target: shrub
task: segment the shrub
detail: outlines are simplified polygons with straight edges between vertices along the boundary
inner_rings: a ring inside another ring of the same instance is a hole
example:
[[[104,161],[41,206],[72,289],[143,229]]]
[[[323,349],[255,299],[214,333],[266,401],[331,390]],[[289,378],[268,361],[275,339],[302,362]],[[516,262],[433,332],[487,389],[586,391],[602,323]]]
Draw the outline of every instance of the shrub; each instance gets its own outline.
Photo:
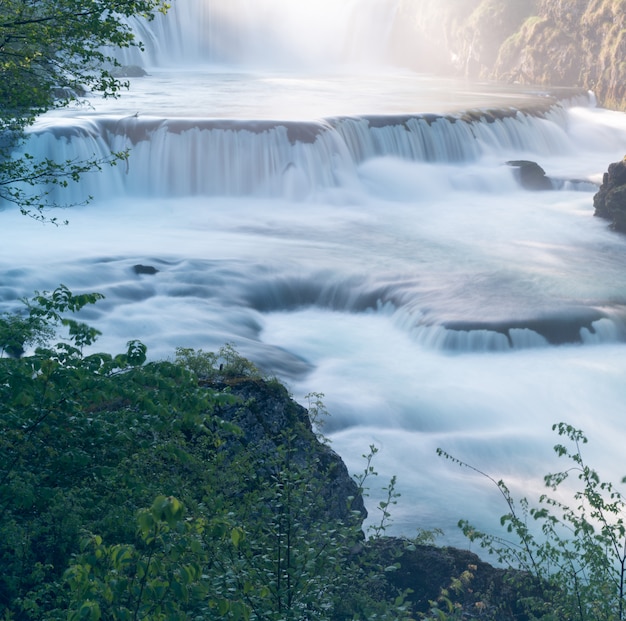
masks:
[[[624,617],[626,562],[626,502],[611,482],[603,482],[596,471],[585,462],[581,447],[588,441],[583,432],[565,423],[559,423],[552,427],[567,442],[554,446],[555,453],[571,462],[567,469],[544,477],[546,488],[560,493],[558,498],[546,493],[539,498],[538,506],[532,507],[525,497],[516,503],[506,484],[439,449],[438,454],[487,478],[497,486],[509,510],[500,520],[507,532],[506,536],[493,535],[480,531],[463,519],[459,524],[465,535],[503,563],[536,576],[544,586],[543,594],[527,604],[537,619],[577,619],[581,621],[621,621]],[[573,479],[577,487],[569,492],[569,500],[562,500],[568,493],[565,483]]]

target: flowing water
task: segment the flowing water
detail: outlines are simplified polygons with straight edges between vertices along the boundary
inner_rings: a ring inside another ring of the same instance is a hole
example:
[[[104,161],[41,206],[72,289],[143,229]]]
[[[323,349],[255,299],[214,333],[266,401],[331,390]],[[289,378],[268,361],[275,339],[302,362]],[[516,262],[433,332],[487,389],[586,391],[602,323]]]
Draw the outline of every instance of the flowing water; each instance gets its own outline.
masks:
[[[103,332],[100,348],[119,351],[130,338],[141,338],[154,358],[171,357],[177,345],[213,350],[227,342],[286,383],[298,401],[309,391],[322,392],[331,415],[325,429],[352,472],[359,472],[370,443],[380,448],[376,464],[383,482],[396,473],[402,498],[394,511],[394,532],[412,535],[417,528],[443,527],[448,542],[464,545],[454,526],[464,516],[484,527],[494,526],[505,507],[486,481],[435,456],[437,446],[508,482],[515,493],[541,493],[541,475],[555,468],[553,422],[566,421],[584,429],[590,438],[589,457],[603,475],[618,480],[626,471],[622,462],[626,387],[626,240],[593,216],[593,195],[606,167],[626,152],[626,116],[595,107],[592,96],[557,99],[539,91],[437,78],[390,65],[395,23],[408,3],[368,0],[332,2],[177,0],[171,15],[141,32],[149,47],[143,61],[151,75],[130,80],[130,92],[114,102],[89,98],[80,106],[41,118],[27,147],[30,152],[66,160],[130,147],[129,162],[90,176],[58,199],[75,203],[92,194],[93,202],[54,214],[70,220],[69,227],[42,226],[8,207],[0,214],[4,241],[0,250],[0,305],[14,309],[17,298],[64,283],[74,290],[100,290],[107,298],[84,317]],[[554,191],[530,192],[519,187],[507,160],[536,160],[554,181]],[[135,274],[136,264],[155,266],[157,274]],[[372,490],[372,508],[381,492]]]

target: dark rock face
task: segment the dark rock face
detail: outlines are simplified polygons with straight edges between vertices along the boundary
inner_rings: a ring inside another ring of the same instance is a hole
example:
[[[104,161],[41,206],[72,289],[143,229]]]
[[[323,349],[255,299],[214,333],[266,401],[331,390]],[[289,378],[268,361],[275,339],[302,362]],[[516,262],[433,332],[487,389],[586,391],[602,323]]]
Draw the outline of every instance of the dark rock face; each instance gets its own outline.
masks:
[[[218,414],[221,418],[240,427],[243,434],[236,441],[256,455],[277,456],[280,447],[284,446],[287,433],[291,438],[291,446],[295,449],[293,460],[300,466],[311,468],[324,482],[323,494],[326,515],[332,519],[343,519],[351,516],[351,511],[357,511],[365,518],[367,513],[357,486],[340,457],[327,444],[321,443],[314,432],[306,409],[291,399],[285,387],[277,382],[254,379],[240,379],[227,382],[230,392],[238,398],[238,403],[220,408]],[[349,508],[348,498],[354,498]],[[216,386],[222,388],[227,384]]]
[[[450,601],[463,609],[463,619],[486,618],[501,621],[523,621],[531,618],[530,611],[522,602],[528,603],[533,599],[539,604],[546,596],[541,584],[526,573],[512,570],[494,568],[469,551],[446,547],[437,547],[429,545],[409,545],[406,541],[395,538],[382,538],[365,544],[383,566],[397,565],[397,570],[384,573],[390,589],[402,591],[410,590],[407,599],[414,613],[425,613],[431,608],[431,602],[437,601],[443,590],[447,590]],[[454,579],[459,579],[462,588],[456,590],[450,587]]]
[[[519,184],[524,188],[531,191],[552,190],[553,186],[552,182],[546,175],[545,171],[536,163],[532,161],[523,160],[507,161],[506,164],[512,167],[514,175]]]
[[[621,161],[610,164],[607,171],[604,175],[602,184],[599,190],[594,197],[594,215],[611,221],[611,228],[617,231],[626,232],[626,159]]]
[[[406,604],[416,618],[430,609],[431,603],[439,599],[443,590],[447,591],[451,603],[463,610],[463,619],[487,618],[502,621],[529,621],[532,617],[526,605],[529,601],[544,602],[550,598],[538,581],[524,572],[494,568],[469,551],[450,548],[414,544],[404,539],[389,537],[378,537],[356,545],[352,553],[354,561],[362,566],[365,585],[381,597],[393,600],[399,592],[407,591]],[[365,517],[366,513],[358,488],[341,459],[328,445],[320,442],[313,429],[307,411],[291,398],[284,386],[277,382],[248,377],[224,378],[217,380],[205,380],[202,384],[221,391],[227,388],[237,399],[237,403],[221,406],[216,413],[223,420],[236,424],[241,430],[241,436],[227,442],[223,450],[236,452],[241,446],[259,457],[258,464],[262,470],[264,463],[272,463],[288,436],[295,451],[293,459],[306,468],[311,468],[324,482],[324,513],[313,518],[350,519],[347,497],[354,497],[351,507]],[[370,574],[373,569],[380,578],[373,582]],[[454,580],[461,588],[450,588]],[[339,615],[336,621],[352,618]],[[396,568],[389,572],[382,568]],[[271,476],[266,479],[271,485]]]
[[[456,71],[473,78],[532,85],[580,87],[594,92],[602,106],[626,110],[626,66],[623,60],[626,55],[626,14],[622,3],[611,0],[538,0],[534,2],[506,0],[456,0],[452,3],[439,0],[419,0],[422,7],[419,35],[431,41],[433,48],[444,48]]]

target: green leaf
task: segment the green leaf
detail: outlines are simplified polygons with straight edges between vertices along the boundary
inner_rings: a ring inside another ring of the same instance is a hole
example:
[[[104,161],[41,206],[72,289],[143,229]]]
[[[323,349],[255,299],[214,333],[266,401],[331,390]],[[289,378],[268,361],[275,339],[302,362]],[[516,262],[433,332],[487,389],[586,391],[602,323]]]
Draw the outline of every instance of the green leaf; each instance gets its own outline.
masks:
[[[239,547],[239,543],[240,544],[244,537],[244,531],[240,528],[237,527],[232,529],[230,533],[231,541],[235,547]]]
[[[82,621],[99,621],[102,615],[99,604],[97,602],[86,600],[79,609],[77,619],[80,619]]]

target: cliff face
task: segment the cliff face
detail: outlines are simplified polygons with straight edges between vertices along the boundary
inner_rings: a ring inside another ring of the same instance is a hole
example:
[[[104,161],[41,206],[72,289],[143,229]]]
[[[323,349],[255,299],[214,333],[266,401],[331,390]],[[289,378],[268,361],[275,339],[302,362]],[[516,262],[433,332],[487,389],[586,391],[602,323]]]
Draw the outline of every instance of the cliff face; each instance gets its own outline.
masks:
[[[530,618],[520,603],[531,597],[544,597],[538,582],[521,572],[494,568],[468,551],[417,544],[401,538],[376,537],[362,540],[350,550],[349,559],[363,570],[357,574],[361,583],[351,585],[351,591],[366,589],[374,599],[393,602],[400,591],[406,593],[405,606],[418,617],[425,615],[442,593],[449,593],[449,601],[464,618],[497,619],[501,621],[525,621]],[[340,457],[316,436],[306,410],[292,399],[282,384],[252,378],[235,378],[226,382],[212,381],[206,384],[220,390],[227,388],[238,400],[220,407],[216,413],[222,420],[236,424],[241,433],[228,441],[219,449],[235,456],[243,450],[255,456],[259,476],[253,480],[256,485],[276,485],[272,471],[287,441],[292,451],[293,462],[310,471],[312,480],[319,480],[324,484],[320,490],[322,515],[299,515],[295,521],[302,525],[309,520],[340,519],[353,524],[355,510],[364,519],[366,512],[359,490]],[[341,608],[331,617],[337,621],[352,619],[355,611],[350,600],[345,611]],[[239,489],[246,486],[246,482],[239,478],[233,487]],[[458,588],[450,589],[451,583],[458,583]]]
[[[531,16],[535,2],[518,2],[503,0],[483,0],[478,2],[472,2],[473,8],[466,18],[462,19],[462,15],[457,10],[451,17],[448,35],[454,67],[468,76],[476,78],[487,78],[492,77],[495,63],[504,44],[509,38],[514,37],[525,20]]]
[[[500,49],[491,75],[494,79],[559,86],[578,86],[593,90],[603,106],[626,110],[626,0],[542,0],[537,9],[537,14],[527,19],[516,33],[505,41]]]
[[[446,70],[475,79],[490,79],[504,82],[551,86],[570,86],[594,90],[601,105],[626,111],[626,0],[446,0],[422,0],[412,22],[414,35],[424,42],[420,46],[429,49],[428,54],[418,53],[420,58],[411,63],[417,70],[427,70],[426,62],[434,72]],[[405,15],[402,20],[406,27]]]
[[[252,378],[243,378],[227,383],[215,383],[211,385],[221,389],[228,387],[231,394],[238,398],[235,403],[221,407],[218,413],[221,418],[238,426],[242,432],[223,445],[222,450],[235,455],[242,450],[255,457],[258,477],[257,484],[274,485],[272,475],[281,452],[288,446],[293,463],[310,471],[313,478],[320,482],[325,516],[332,519],[346,519],[356,511],[364,518],[367,514],[359,488],[342,460],[328,445],[320,441],[314,432],[306,409],[291,399],[285,387],[277,382],[268,382]],[[347,498],[353,498],[350,506]]]

